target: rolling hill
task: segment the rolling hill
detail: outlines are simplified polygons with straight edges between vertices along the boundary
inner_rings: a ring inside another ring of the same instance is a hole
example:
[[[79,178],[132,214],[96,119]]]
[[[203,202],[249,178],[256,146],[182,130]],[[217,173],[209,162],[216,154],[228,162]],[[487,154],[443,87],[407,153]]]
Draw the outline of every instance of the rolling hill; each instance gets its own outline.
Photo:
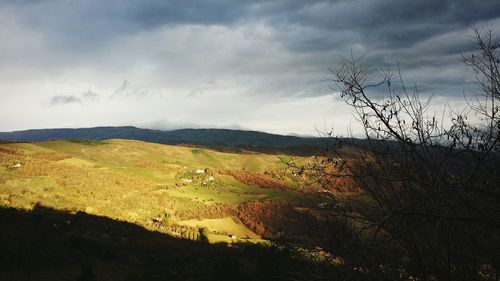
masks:
[[[66,271],[71,280],[164,280],[148,276],[141,279],[133,279],[135,275],[160,274],[172,280],[187,280],[185,275],[208,276],[213,274],[220,280],[217,270],[219,256],[223,255],[234,261],[231,268],[241,268],[243,275],[256,276],[263,274],[258,263],[264,255],[280,261],[287,260],[287,267],[277,272],[276,265],[268,269],[273,273],[288,274],[293,263],[281,254],[275,255],[277,250],[272,243],[277,236],[282,244],[300,245],[303,252],[290,257],[306,264],[313,259],[305,259],[306,255],[316,254],[314,240],[324,233],[318,212],[307,207],[308,202],[320,195],[302,189],[299,176],[281,161],[290,156],[256,152],[232,153],[201,147],[162,144],[126,139],[96,140],[110,137],[111,133],[138,136],[151,130],[128,128],[108,128],[105,135],[98,128],[83,130],[58,130],[59,135],[45,130],[28,132],[31,140],[53,137],[79,138],[93,136],[94,140],[56,140],[37,142],[0,142],[0,226],[9,231],[1,233],[0,246],[7,251],[0,258],[0,271],[14,281],[29,265],[31,280],[60,280],[61,271]],[[111,278],[85,279],[86,270],[96,273],[109,270]],[[314,161],[314,157],[293,156],[294,163],[305,164]],[[193,131],[193,138],[214,135],[210,130]],[[210,265],[207,269],[201,268],[191,271],[190,261]],[[245,133],[221,131],[227,134],[234,133],[234,144]],[[180,247],[186,252],[173,258],[169,253],[178,252]],[[249,133],[249,135],[266,137],[266,134]],[[255,252],[255,258],[248,256],[249,251]],[[27,262],[21,259],[26,256],[31,257]],[[157,268],[151,268],[150,264],[158,264]],[[239,254],[243,259],[232,258]],[[165,264],[172,266],[163,270]],[[224,266],[221,272],[228,272]]]
[[[277,200],[300,203],[303,197],[299,190],[292,173],[288,171],[278,155],[251,153],[242,154],[221,152],[208,149],[150,143],[134,140],[113,139],[104,141],[69,141],[63,140],[27,143],[10,143],[0,144],[0,205],[28,209],[38,204],[59,210],[81,211],[136,223],[157,230],[175,234],[180,231],[170,228],[171,224],[192,226],[209,224],[215,232],[210,232],[208,238],[228,240],[227,234],[218,237],[219,233],[251,233],[237,218],[243,205],[254,201]],[[296,161],[309,161],[307,157],[296,157]],[[202,220],[195,223],[182,221],[194,219]],[[255,234],[249,234],[250,238],[260,237]],[[216,219],[204,223],[203,219]]]

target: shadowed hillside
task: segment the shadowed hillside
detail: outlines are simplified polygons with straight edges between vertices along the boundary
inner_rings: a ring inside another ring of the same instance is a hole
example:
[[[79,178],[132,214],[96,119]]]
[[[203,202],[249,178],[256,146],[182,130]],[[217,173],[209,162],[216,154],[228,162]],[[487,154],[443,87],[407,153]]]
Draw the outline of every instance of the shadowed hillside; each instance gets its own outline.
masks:
[[[73,213],[63,212],[37,205],[32,211],[23,211],[11,208],[0,208],[0,280],[33,280],[42,281],[73,280],[86,281],[97,280],[101,281],[136,280],[280,280],[289,278],[307,269],[309,265],[305,261],[277,248],[246,244],[229,247],[224,244],[211,244],[180,239],[150,231],[133,224],[79,212]]]

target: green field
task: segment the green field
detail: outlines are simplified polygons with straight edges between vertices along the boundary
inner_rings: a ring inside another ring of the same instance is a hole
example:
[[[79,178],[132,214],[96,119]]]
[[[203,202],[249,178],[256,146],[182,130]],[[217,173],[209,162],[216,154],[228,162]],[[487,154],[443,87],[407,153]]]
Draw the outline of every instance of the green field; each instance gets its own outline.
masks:
[[[195,237],[196,228],[209,228],[209,242],[235,242],[231,236],[236,236],[239,243],[243,240],[257,241],[261,238],[235,218],[239,206],[254,201],[279,200],[300,203],[304,195],[299,192],[294,177],[280,159],[284,156],[248,152],[238,153],[226,153],[203,148],[163,145],[139,141],[114,139],[105,141],[52,141],[36,143],[18,143],[0,144],[0,206],[29,209],[37,205],[73,212],[83,212],[135,223],[152,230],[178,235],[181,231]],[[266,187],[265,182],[271,182],[281,188]],[[234,176],[234,173],[243,173],[246,181]],[[306,157],[295,161],[308,161]]]

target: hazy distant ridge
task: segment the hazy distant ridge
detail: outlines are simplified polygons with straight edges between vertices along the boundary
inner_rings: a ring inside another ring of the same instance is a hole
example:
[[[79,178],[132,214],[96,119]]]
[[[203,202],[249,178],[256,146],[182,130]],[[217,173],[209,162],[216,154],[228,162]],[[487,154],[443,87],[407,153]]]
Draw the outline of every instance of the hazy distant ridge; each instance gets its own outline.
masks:
[[[102,127],[70,129],[66,128],[58,129],[39,129],[9,132],[0,132],[0,140],[7,141],[45,141],[53,139],[90,139],[94,140],[117,139],[132,139],[165,144],[179,144],[184,143],[189,144],[202,145],[245,146],[279,148],[313,145],[315,138],[306,138],[294,136],[289,136],[265,133],[256,131],[235,130],[225,129],[183,129],[168,131],[136,128],[131,126],[125,126],[123,127]]]

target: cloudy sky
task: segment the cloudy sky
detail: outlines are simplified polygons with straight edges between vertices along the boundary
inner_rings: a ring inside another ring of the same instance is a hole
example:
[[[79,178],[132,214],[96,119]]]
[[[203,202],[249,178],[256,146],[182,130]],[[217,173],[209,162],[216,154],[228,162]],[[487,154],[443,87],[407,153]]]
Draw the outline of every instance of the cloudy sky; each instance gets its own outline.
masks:
[[[167,129],[186,127],[214,127],[251,129],[277,133],[316,134],[316,129],[333,128],[341,134],[350,127],[357,130],[349,109],[336,99],[328,81],[330,69],[338,65],[339,55],[365,54],[366,62],[375,68],[399,64],[407,83],[418,85],[423,93],[435,95],[433,105],[460,104],[465,91],[472,91],[472,77],[460,61],[460,54],[468,51],[472,25],[497,29],[500,25],[500,0],[488,0],[423,0],[249,1],[224,0],[208,1],[57,0],[51,1],[1,0],[0,8],[0,131],[40,128],[135,125],[141,127]]]

